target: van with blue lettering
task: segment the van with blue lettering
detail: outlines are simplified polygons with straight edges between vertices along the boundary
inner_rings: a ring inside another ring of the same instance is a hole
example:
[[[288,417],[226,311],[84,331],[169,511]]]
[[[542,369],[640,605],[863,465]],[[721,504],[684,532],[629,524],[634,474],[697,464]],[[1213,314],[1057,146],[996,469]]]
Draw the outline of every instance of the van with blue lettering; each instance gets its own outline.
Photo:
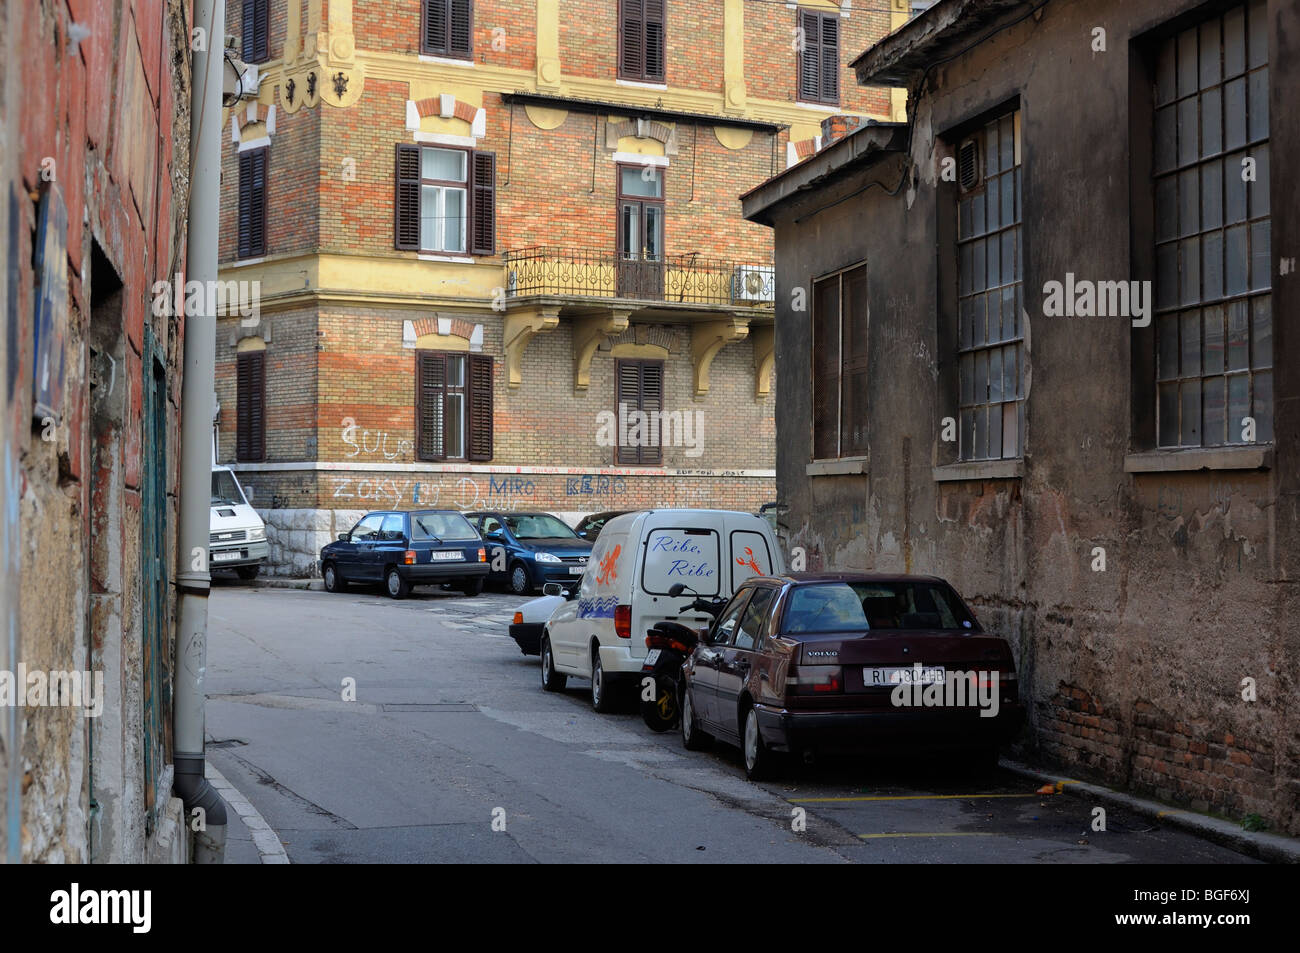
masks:
[[[675,620],[692,627],[705,627],[711,620],[703,614],[679,612],[695,596],[728,598],[750,576],[784,574],[784,558],[769,522],[754,514],[734,511],[691,509],[658,509],[624,514],[608,521],[600,531],[580,583],[568,589],[568,601],[557,607],[543,630],[540,647],[543,687],[551,692],[563,689],[569,676],[590,679],[592,707],[604,713],[616,705],[619,684],[639,678],[647,650],[644,636],[657,621]],[[682,582],[690,595],[669,596],[669,589]]]

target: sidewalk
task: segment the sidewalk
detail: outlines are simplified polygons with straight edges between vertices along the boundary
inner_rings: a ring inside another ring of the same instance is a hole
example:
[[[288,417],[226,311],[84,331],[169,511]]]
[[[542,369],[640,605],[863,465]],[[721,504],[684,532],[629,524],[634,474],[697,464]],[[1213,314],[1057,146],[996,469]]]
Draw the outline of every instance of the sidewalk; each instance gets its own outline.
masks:
[[[1183,830],[1253,858],[1272,863],[1300,863],[1300,841],[1287,836],[1266,832],[1251,832],[1243,830],[1239,824],[1228,820],[1173,807],[1098,785],[1043,771],[1003,757],[999,763],[1002,767],[1024,777],[1046,784],[1056,784],[1058,792],[1129,810],[1159,824]]]

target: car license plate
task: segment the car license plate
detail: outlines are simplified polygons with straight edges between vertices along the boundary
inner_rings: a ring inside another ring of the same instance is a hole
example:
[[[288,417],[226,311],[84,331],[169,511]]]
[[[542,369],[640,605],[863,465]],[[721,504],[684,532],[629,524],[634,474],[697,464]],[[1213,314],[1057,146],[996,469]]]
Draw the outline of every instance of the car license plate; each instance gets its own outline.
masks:
[[[447,560],[464,560],[464,554],[460,551],[435,551],[431,553],[431,559],[436,561]]]
[[[212,561],[217,562],[237,560],[241,558],[241,552],[233,549],[232,551],[214,552],[211,555]]]
[[[569,568],[569,574],[573,576],[582,576],[585,570],[585,567],[578,566],[574,566]]]
[[[945,669],[941,667],[928,667],[920,669],[910,667],[906,668],[863,668],[864,685],[868,687],[891,687],[903,684],[942,684],[945,680]]]
[[[660,653],[660,649],[652,649],[646,654],[644,665],[652,665],[656,663]]]

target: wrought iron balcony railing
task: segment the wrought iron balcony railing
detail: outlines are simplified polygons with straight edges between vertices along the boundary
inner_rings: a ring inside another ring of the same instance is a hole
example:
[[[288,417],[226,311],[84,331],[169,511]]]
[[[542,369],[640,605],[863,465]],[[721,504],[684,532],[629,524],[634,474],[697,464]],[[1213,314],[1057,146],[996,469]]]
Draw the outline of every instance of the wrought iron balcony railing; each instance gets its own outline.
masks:
[[[770,307],[774,301],[774,270],[772,264],[751,264],[702,257],[694,254],[666,256],[657,260],[627,259],[613,252],[545,246],[532,246],[504,253],[507,276],[506,292],[509,297],[543,296],[641,299],[656,302]]]

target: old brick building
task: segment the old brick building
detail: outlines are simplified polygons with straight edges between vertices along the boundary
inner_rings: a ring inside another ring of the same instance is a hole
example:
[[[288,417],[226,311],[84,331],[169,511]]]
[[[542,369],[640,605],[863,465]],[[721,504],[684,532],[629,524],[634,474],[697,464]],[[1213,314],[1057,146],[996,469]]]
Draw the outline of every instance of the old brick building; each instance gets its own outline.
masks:
[[[1300,660],[1300,338],[1288,318],[1300,307],[1292,238],[1300,217],[1295,163],[1300,127],[1289,100],[1300,79],[1291,41],[1300,33],[1300,11],[1293,2],[943,0],[853,61],[859,82],[911,87],[907,124],[863,128],[746,196],[746,216],[774,227],[777,286],[777,494],[790,505],[791,543],[808,548],[810,565],[937,573],[973,600],[984,623],[1013,641],[1031,714],[1030,746],[1048,761],[1192,807],[1232,816],[1261,815],[1275,829],[1300,834],[1300,724],[1295,703]]]
[[[812,152],[831,117],[889,120],[903,105],[894,90],[868,90],[850,81],[847,56],[909,17],[905,1],[859,9],[824,0],[792,5],[741,2],[488,0],[230,0],[227,20],[259,74],[259,102],[231,114],[224,166],[222,278],[258,284],[258,312],[229,313],[218,331],[218,459],[233,462],[269,520],[273,563],[282,571],[308,573],[317,548],[365,508],[427,506],[537,508],[570,514],[653,505],[756,507],[773,497],[772,288],[771,235],[741,218],[737,195]],[[668,413],[671,432],[638,441],[634,413]],[[622,404],[628,425],[611,441],[602,425]]]
[[[175,0],[127,0],[123,2],[11,3],[0,5],[3,80],[0,110],[0,223],[6,268],[0,275],[6,332],[0,336],[0,686],[0,858],[36,862],[184,860],[180,799],[173,797],[171,747],[176,490],[181,356],[181,323],[153,315],[151,288],[183,267],[185,203],[189,174],[189,5]]]

